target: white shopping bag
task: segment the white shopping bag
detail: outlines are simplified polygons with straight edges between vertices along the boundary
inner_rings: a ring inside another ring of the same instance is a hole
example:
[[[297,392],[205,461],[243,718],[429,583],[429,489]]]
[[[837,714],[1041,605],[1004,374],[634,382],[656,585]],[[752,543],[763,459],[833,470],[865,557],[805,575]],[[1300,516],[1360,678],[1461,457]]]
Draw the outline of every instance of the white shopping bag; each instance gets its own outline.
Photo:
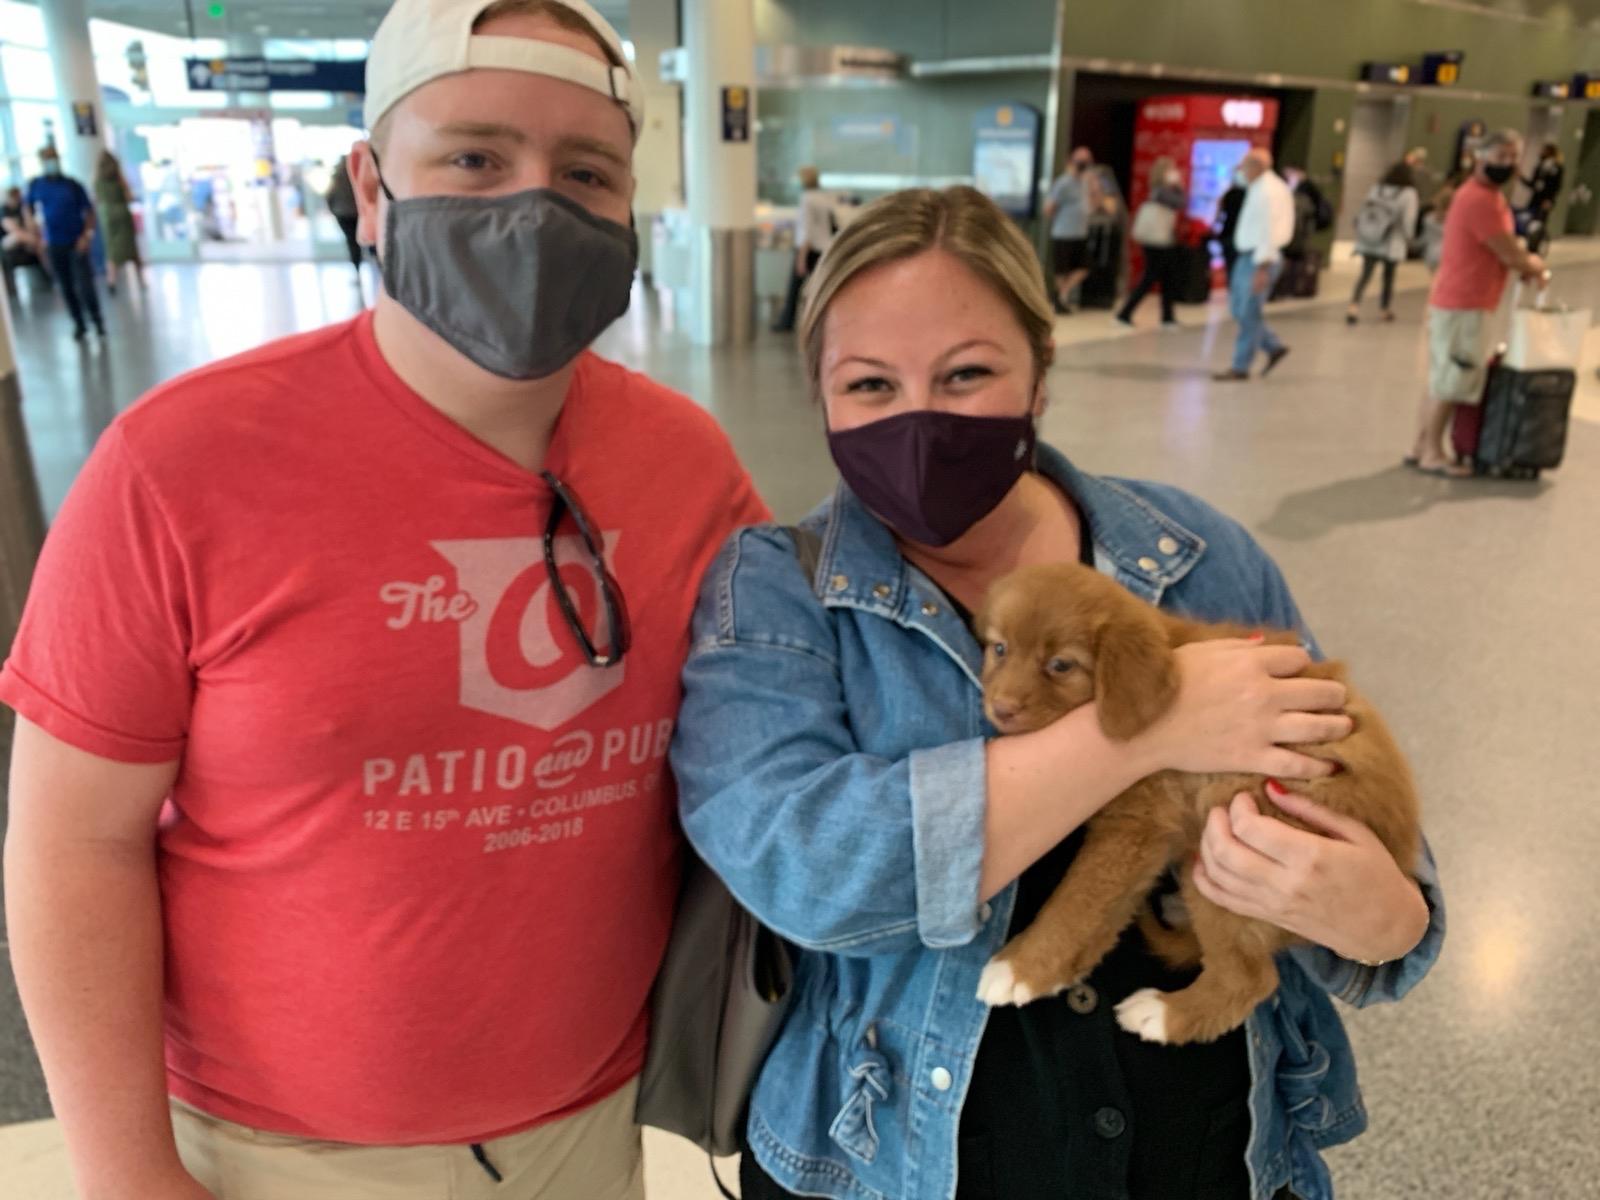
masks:
[[[1584,339],[1590,327],[1592,314],[1590,309],[1573,310],[1541,305],[1528,309],[1517,308],[1513,311],[1508,346],[1504,362],[1507,367],[1521,371],[1534,371],[1552,369],[1576,369],[1580,358]]]

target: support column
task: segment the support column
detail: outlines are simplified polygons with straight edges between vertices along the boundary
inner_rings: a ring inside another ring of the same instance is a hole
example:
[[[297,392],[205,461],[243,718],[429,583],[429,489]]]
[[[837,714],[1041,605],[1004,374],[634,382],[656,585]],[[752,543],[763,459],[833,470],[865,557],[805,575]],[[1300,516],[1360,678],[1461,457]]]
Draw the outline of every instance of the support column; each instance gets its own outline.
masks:
[[[677,85],[661,81],[660,54],[680,46],[678,0],[629,0],[628,35],[635,48],[637,71],[645,102],[645,125],[634,153],[634,172],[637,183],[634,205],[641,243],[641,272],[654,277],[654,259],[652,241],[654,221],[658,214],[684,206],[683,157],[683,105]]]
[[[105,117],[89,33],[87,0],[42,0],[41,8],[57,97],[58,115],[55,140],[65,172],[91,188],[94,167],[105,144]],[[24,153],[34,153],[39,147],[22,147]]]
[[[684,0],[682,25],[689,77],[684,84],[687,203],[694,236],[691,336],[700,345],[721,345],[752,340],[755,328],[754,262],[756,181],[753,0]]]
[[[0,290],[0,657],[9,651],[19,623],[33,569],[44,535],[45,523],[21,409],[21,395],[8,302]],[[0,767],[9,760],[12,726],[11,712],[0,705]],[[0,786],[0,821],[4,818],[4,788]]]

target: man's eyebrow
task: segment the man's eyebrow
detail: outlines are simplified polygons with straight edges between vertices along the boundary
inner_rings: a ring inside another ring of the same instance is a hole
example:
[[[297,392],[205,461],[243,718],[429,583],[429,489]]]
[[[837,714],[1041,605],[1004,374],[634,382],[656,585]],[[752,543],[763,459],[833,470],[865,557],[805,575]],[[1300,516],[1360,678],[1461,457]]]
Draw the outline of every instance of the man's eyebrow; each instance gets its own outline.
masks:
[[[437,127],[434,132],[439,135],[449,137],[459,137],[482,138],[518,142],[526,142],[526,136],[519,130],[511,126],[494,122],[456,121]]]

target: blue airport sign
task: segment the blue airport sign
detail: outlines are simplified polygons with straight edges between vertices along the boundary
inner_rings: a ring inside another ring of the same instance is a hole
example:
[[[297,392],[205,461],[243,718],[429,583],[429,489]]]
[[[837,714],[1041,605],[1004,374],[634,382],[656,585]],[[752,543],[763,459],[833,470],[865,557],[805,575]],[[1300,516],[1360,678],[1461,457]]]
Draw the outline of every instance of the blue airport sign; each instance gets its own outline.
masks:
[[[364,93],[365,60],[266,59],[262,58],[186,58],[186,70],[190,90],[202,91],[253,92],[298,91],[341,93]]]

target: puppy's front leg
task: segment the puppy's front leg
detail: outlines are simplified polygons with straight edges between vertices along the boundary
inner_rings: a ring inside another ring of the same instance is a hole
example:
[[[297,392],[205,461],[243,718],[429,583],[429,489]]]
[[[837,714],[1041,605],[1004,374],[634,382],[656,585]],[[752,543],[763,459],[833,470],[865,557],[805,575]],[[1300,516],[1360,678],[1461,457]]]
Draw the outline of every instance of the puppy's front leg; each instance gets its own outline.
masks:
[[[1067,873],[1032,924],[990,961],[980,979],[978,998],[989,1005],[1025,1004],[1036,998],[1053,995],[1085,978],[1114,947],[1123,930],[1131,923],[1172,854],[1172,837],[1141,797],[1128,792],[1092,819],[1083,845]]]

